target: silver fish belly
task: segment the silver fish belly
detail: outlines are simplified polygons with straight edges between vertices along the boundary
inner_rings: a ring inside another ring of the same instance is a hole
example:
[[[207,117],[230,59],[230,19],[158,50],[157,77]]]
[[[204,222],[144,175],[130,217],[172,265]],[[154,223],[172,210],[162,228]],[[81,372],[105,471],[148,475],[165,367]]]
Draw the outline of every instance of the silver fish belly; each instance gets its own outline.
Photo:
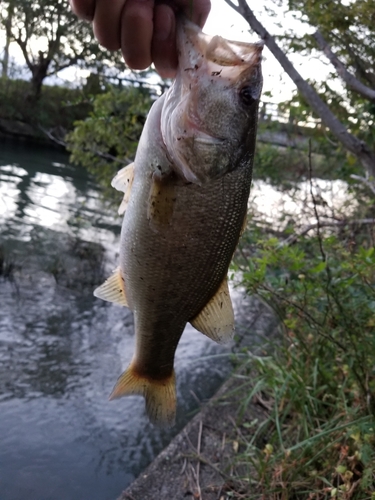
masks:
[[[152,105],[139,143],[134,163],[121,170],[111,184],[125,194],[120,210],[125,213],[122,226],[119,269],[94,293],[98,297],[130,307],[134,313],[136,339],[135,354],[129,367],[119,378],[110,397],[112,399],[130,394],[140,394],[145,397],[147,414],[154,423],[172,425],[175,419],[176,405],[175,377],[173,367],[175,350],[187,322],[217,342],[227,342],[233,337],[234,317],[226,277],[229,265],[246,218],[256,134],[258,104],[262,87],[261,64],[262,44],[245,44],[203,34],[199,28],[183,19],[178,26],[179,70],[172,87]]]

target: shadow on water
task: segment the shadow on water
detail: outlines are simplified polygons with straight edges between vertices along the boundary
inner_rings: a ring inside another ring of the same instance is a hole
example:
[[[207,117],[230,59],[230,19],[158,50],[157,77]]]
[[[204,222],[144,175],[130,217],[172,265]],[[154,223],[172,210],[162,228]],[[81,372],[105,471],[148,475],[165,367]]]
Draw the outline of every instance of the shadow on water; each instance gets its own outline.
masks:
[[[143,398],[131,397],[108,403],[108,396],[118,376],[130,361],[133,351],[133,318],[128,309],[105,303],[92,297],[92,289],[101,283],[116,265],[121,220],[100,201],[100,193],[92,178],[82,169],[70,166],[65,155],[54,150],[32,148],[0,142],[0,493],[1,500],[15,500],[27,498],[34,500],[108,500],[117,498],[120,493],[187,422],[197,410],[199,403],[211,397],[232,369],[229,358],[231,347],[218,346],[190,327],[185,331],[176,354],[178,405],[177,425],[171,430],[152,427],[145,416]],[[237,322],[248,323],[250,317],[254,318],[253,332],[261,331],[262,304],[250,302],[245,316]],[[244,309],[241,297],[238,301]]]

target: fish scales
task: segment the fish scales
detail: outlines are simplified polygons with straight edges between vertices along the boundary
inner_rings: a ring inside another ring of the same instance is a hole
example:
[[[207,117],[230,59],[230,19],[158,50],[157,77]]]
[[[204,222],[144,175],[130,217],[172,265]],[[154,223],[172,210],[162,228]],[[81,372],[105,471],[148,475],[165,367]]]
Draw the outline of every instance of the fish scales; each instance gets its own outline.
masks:
[[[130,305],[134,304],[135,323],[136,331],[148,332],[150,339],[144,335],[137,336],[136,357],[143,368],[143,374],[162,376],[161,369],[166,365],[173,366],[173,357],[179,338],[186,323],[195,317],[218,288],[226,275],[246,213],[251,171],[245,162],[244,165],[226,176],[198,189],[192,186],[178,187],[176,194],[176,205],[171,224],[164,233],[152,231],[147,218],[147,210],[144,206],[142,219],[138,208],[135,204],[128,207],[128,216],[132,218],[132,210],[137,211],[138,218],[137,223],[139,230],[135,233],[125,217],[124,221],[121,254],[121,264],[125,279],[125,291]],[[149,185],[143,182],[139,187],[147,192]],[[149,341],[151,349],[145,348],[144,343]],[[209,244],[202,246],[202,242],[207,240]],[[133,262],[133,255],[137,256],[136,263]],[[203,282],[205,287],[196,285]],[[166,356],[166,346],[170,347]]]
[[[152,422],[172,424],[175,417],[176,398],[173,366],[175,351],[187,322],[191,322],[198,330],[219,342],[231,340],[235,322],[226,279],[227,271],[245,221],[251,180],[257,121],[257,109],[261,86],[260,59],[261,45],[227,41],[218,37],[207,37],[195,26],[185,20],[179,24],[179,72],[173,87],[152,105],[139,143],[134,164],[122,170],[112,184],[125,193],[121,211],[126,207],[121,234],[119,271],[95,292],[99,297],[126,305],[134,311],[136,341],[135,352],[131,365],[120,377],[110,398],[131,394],[142,394],[146,400],[146,410]]]

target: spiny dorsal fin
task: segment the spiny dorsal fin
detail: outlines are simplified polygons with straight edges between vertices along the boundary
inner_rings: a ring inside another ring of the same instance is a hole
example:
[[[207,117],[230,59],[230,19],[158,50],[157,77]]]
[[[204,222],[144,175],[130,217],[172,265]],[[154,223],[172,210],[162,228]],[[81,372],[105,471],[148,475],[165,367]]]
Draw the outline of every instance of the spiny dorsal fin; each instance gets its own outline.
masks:
[[[134,177],[134,163],[132,163],[127,166],[121,169],[113,179],[111,183],[112,187],[113,187],[119,191],[124,192],[124,197],[122,201],[118,210],[119,215],[122,215],[126,210],[128,202],[130,197],[131,189]]]
[[[218,343],[225,343],[231,340],[234,334],[234,314],[228,286],[227,278],[225,278],[216,293],[196,317],[190,322],[194,328]]]
[[[135,363],[133,361],[124,373],[119,377],[109,398],[111,400],[119,398],[126,395],[137,394],[145,397],[146,407],[146,412],[151,422],[158,425],[165,425],[172,426],[175,420],[176,406],[176,400],[175,377],[174,370],[170,376],[160,380],[153,379],[144,375],[139,375],[134,367]]]
[[[94,290],[94,295],[95,297],[127,307],[129,307],[125,294],[124,281],[120,268],[117,268],[111,276],[100,286]]]
[[[152,228],[157,231],[171,223],[176,197],[175,187],[172,179],[168,177],[160,179],[154,176],[151,186],[149,195],[147,217]]]

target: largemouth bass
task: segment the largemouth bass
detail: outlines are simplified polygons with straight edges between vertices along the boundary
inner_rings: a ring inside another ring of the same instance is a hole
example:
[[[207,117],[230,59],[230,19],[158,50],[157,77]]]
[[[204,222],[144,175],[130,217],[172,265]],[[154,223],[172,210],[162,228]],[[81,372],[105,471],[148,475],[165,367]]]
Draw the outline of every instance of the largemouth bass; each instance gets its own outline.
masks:
[[[256,135],[258,104],[262,87],[261,64],[262,44],[236,42],[206,35],[195,25],[185,20],[179,20],[178,31],[179,69],[175,80],[170,89],[153,104],[140,139],[134,163],[121,170],[111,184],[125,193],[119,212],[125,212],[122,226],[119,269],[93,293],[98,297],[127,306],[134,312],[136,343],[134,357],[129,367],[119,378],[110,397],[112,399],[131,394],[139,394],[145,397],[147,414],[152,422],[172,425],[175,419],[176,403],[174,356],[179,341],[187,322],[216,342],[227,342],[234,336],[234,316],[227,281],[227,271],[246,219]]]

